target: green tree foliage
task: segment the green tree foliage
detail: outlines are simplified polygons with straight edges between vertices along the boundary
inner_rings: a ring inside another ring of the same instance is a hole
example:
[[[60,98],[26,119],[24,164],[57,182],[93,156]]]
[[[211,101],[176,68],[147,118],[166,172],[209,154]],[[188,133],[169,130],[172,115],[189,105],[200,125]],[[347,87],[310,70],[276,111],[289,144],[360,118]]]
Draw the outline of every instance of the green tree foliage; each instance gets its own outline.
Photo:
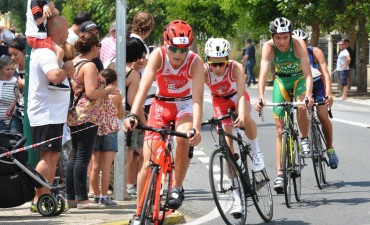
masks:
[[[25,11],[26,13],[26,2],[17,0],[18,1],[12,0],[0,0],[0,11],[1,13],[5,13],[9,11],[12,13],[12,19],[14,19],[15,23],[15,28],[16,26],[18,32],[24,32],[25,30],[26,16]]]

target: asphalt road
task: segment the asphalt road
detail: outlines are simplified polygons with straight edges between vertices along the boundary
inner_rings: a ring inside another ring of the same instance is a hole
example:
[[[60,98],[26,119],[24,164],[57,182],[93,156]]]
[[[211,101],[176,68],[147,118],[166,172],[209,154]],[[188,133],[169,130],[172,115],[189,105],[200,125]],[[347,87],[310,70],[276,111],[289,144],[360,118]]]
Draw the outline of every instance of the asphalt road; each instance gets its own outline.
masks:
[[[294,202],[292,208],[288,209],[285,204],[283,195],[277,195],[273,190],[274,212],[273,221],[269,224],[292,224],[296,225],[317,224],[370,224],[370,179],[369,175],[370,167],[368,161],[370,157],[369,149],[370,143],[370,104],[366,101],[352,101],[336,101],[333,107],[334,146],[340,161],[338,169],[334,170],[327,168],[327,183],[322,191],[317,187],[311,160],[306,160],[307,166],[304,167],[302,177],[302,202]],[[202,128],[202,142],[196,149],[184,184],[186,200],[180,210],[185,216],[188,225],[205,224],[224,224],[218,213],[210,190],[208,174],[208,162],[215,143],[208,128]],[[265,109],[265,122],[261,122],[256,112],[252,109],[252,116],[257,124],[260,147],[265,156],[265,162],[268,173],[273,180],[276,175],[275,150],[275,128],[271,109]],[[263,224],[264,222],[259,216],[253,205],[248,208],[247,224]],[[203,120],[212,117],[212,111],[209,94],[206,87]],[[256,89],[248,89],[252,103],[257,99]],[[266,99],[271,101],[271,91],[266,90]],[[215,131],[213,134],[216,138]]]

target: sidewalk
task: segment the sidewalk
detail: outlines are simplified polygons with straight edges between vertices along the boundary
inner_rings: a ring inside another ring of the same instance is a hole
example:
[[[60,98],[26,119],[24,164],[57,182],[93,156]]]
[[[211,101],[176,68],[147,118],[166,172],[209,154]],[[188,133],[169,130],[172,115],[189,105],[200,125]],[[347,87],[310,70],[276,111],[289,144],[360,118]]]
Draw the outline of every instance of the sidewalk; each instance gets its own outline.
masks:
[[[79,209],[73,208],[56,217],[44,217],[37,213],[32,213],[29,211],[30,203],[26,203],[20,206],[13,208],[8,208],[6,209],[0,208],[0,224],[8,224],[14,225],[19,224],[35,225],[58,224],[82,224],[86,225],[95,224],[118,225],[128,225],[130,220],[136,211],[136,200],[128,200],[124,201],[116,201],[119,206],[102,209]],[[185,216],[177,211],[174,214],[166,218],[165,225],[180,224],[185,222]]]

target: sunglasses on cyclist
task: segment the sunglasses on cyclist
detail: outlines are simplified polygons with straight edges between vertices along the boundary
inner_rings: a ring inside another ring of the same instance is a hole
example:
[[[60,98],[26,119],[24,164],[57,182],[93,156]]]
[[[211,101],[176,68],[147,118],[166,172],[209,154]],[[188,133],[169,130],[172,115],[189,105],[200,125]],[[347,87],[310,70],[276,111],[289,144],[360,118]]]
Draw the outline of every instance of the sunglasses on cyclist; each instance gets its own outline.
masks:
[[[207,61],[208,64],[212,67],[218,67],[216,66],[222,67],[226,66],[228,63],[228,61]]]
[[[176,53],[179,51],[182,53],[186,53],[189,49],[190,48],[177,48],[173,46],[169,45],[167,45],[168,49],[173,52]]]

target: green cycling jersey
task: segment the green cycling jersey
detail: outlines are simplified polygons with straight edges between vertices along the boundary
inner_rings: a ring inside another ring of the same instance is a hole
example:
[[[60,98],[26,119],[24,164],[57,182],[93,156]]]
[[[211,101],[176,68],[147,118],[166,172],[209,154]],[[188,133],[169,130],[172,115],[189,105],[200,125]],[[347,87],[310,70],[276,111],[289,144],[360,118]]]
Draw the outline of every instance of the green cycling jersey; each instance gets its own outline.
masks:
[[[277,74],[277,75],[282,74],[297,74],[302,73],[302,68],[300,59],[295,56],[294,52],[293,43],[293,39],[291,38],[290,42],[290,46],[288,51],[284,53],[278,50],[278,49],[275,45],[274,47],[274,51],[275,55],[273,60],[275,64],[275,70]]]

